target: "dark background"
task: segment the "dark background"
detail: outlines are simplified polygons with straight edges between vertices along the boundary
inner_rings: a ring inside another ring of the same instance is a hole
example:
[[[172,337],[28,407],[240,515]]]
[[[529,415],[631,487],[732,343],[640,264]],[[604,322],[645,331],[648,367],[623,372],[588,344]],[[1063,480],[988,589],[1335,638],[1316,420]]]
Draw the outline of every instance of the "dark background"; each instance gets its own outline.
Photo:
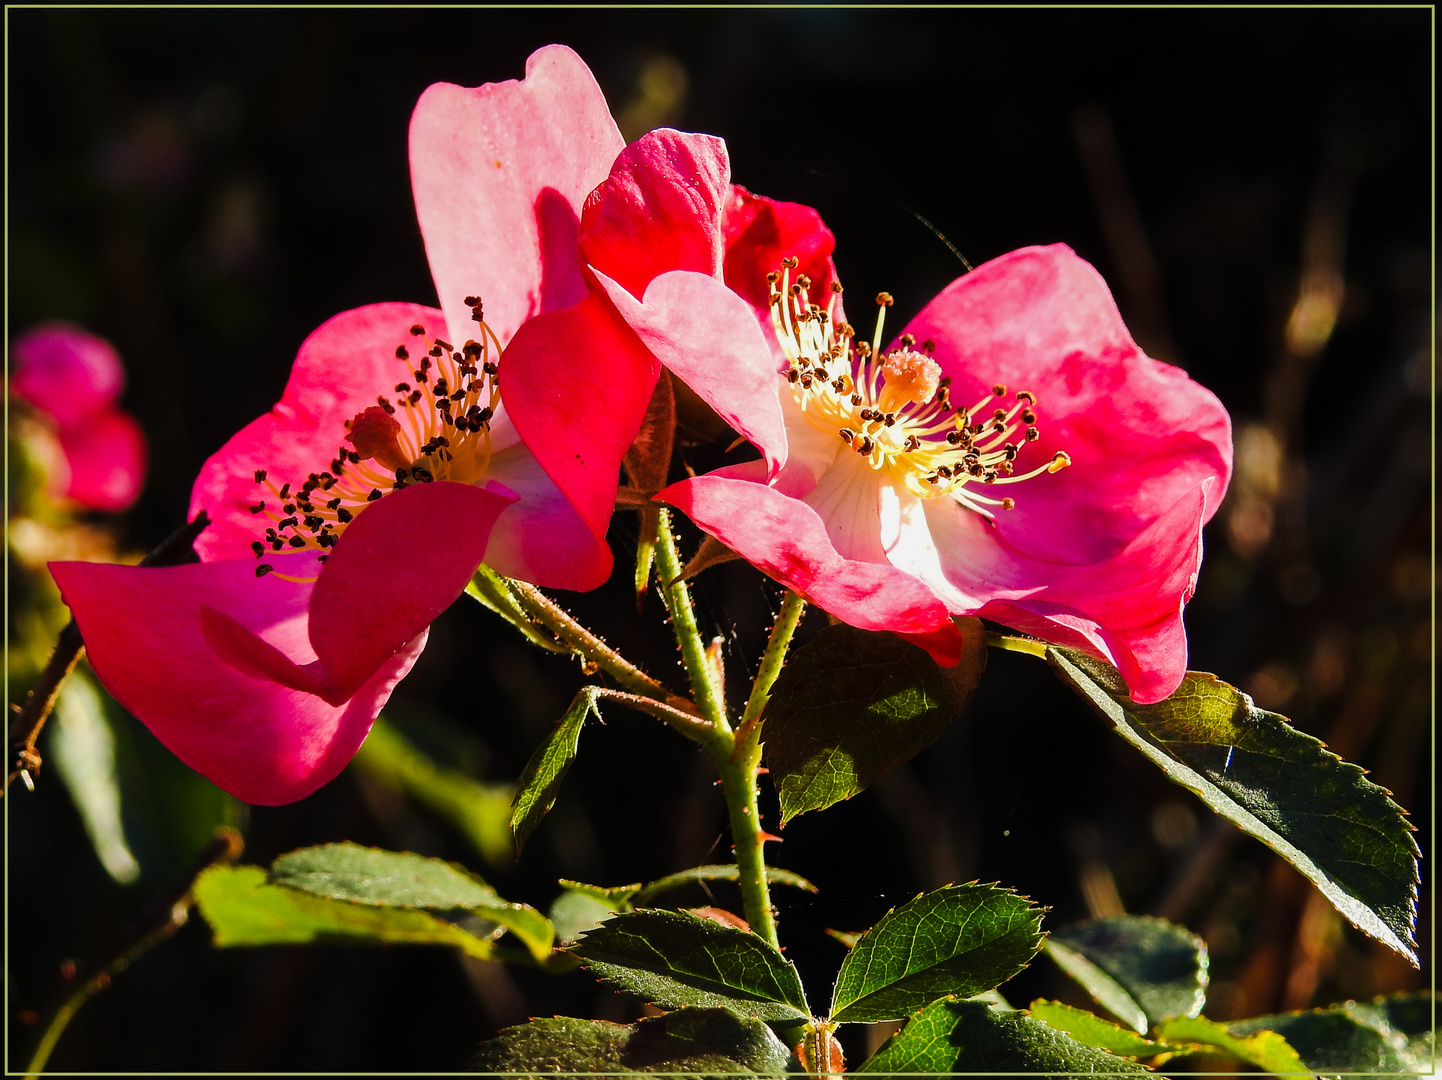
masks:
[[[739,184],[818,207],[837,234],[840,276],[857,295],[890,290],[905,318],[963,269],[924,217],[973,265],[1022,245],[1064,241],[1103,271],[1140,342],[1217,392],[1238,425],[1238,479],[1208,535],[1208,560],[1188,617],[1193,667],[1218,672],[1365,766],[1415,814],[1427,850],[1431,801],[1431,10],[125,11],[8,9],[8,338],[42,319],[70,318],[115,341],[131,372],[126,404],[143,422],[153,453],[147,492],[121,525],[130,548],[149,549],[181,522],[200,462],[278,397],[299,341],[333,313],[379,300],[435,301],[409,195],[405,134],[411,106],[428,83],[519,79],[532,49],[563,41],[587,59],[629,138],[661,123],[725,136]],[[771,859],[819,884],[818,898],[778,889],[782,936],[814,999],[825,1000],[841,950],[822,929],[859,929],[919,890],[954,880],[1001,880],[1051,907],[1050,925],[1118,909],[1163,913],[1205,935],[1213,951],[1210,1014],[1220,1019],[1428,985],[1431,980],[1343,925],[1292,869],[1172,787],[1027,658],[997,653],[969,713],[933,746],[855,800],[790,824]],[[561,876],[616,885],[730,857],[709,766],[691,745],[652,722],[618,712],[590,728],[560,801],[516,866],[487,865],[446,822],[353,769],[299,805],[245,810],[196,782],[134,721],[122,721],[127,828],[145,873],[126,888],[103,875],[62,787],[7,797],[9,1067],[22,1068],[63,983],[62,962],[94,957],[179,875],[218,820],[243,825],[247,860],[263,864],[295,846],[345,839],[445,856],[481,870],[506,897],[546,908]],[[562,978],[460,962],[443,950],[300,949],[215,951],[199,916],[84,1008],[50,1062],[59,1071],[455,1069],[500,1025],[558,1012],[625,1019],[636,1009],[579,973]],[[463,755],[482,780],[511,782],[582,678],[575,665],[524,647],[488,613],[463,603],[443,618],[389,714]],[[626,585],[636,525],[617,517],[613,586],[564,601],[656,675],[681,681],[654,595],[638,628]],[[696,590],[706,630],[726,634],[732,672],[753,668],[777,590],[736,563],[705,575]],[[1045,960],[1003,990],[1016,1003],[1074,993]],[[1422,952],[1430,956],[1430,871],[1424,862]],[[857,1062],[868,1033],[842,1033]]]

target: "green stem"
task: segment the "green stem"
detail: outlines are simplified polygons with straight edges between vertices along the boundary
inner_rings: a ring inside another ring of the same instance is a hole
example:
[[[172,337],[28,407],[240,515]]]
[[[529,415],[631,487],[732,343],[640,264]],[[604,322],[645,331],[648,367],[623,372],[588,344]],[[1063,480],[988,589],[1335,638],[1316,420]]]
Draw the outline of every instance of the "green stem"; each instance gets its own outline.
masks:
[[[986,632],[987,646],[1045,658],[1048,645],[1044,642],[1029,638],[990,632]]]
[[[684,665],[702,716],[720,732],[730,735],[731,729],[721,702],[695,616],[687,584],[681,579],[682,565],[670,525],[668,512],[663,509],[659,511],[656,553],[659,571],[664,585],[663,591],[674,634],[681,651]]]
[[[750,737],[735,744],[734,750],[724,760],[713,755],[721,780],[722,791],[727,804],[745,916],[753,932],[779,949],[779,941],[771,903],[763,848],[767,837],[760,828],[757,783],[757,772],[761,759],[761,746],[758,726],[753,725]]]
[[[783,666],[790,641],[807,604],[797,593],[787,590],[773,628],[737,732],[738,742],[745,740],[759,723],[771,689]]]
[[[527,613],[554,633],[567,647],[594,663],[629,691],[644,697],[660,701],[683,713],[696,714],[697,708],[691,701],[667,690],[660,682],[646,674],[619,654],[533,585],[515,580],[508,580],[507,584]]]
[[[711,725],[692,713],[683,712],[655,699],[596,686],[593,690],[596,699],[615,701],[629,706],[662,721],[686,737],[709,747],[717,742],[716,734]]]

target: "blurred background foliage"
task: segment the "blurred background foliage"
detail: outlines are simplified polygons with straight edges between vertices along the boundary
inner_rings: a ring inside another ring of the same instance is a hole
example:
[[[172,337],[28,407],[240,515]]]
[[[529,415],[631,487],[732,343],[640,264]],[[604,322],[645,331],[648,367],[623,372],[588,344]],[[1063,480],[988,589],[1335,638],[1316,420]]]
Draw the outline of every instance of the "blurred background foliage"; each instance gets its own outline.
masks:
[[[519,78],[531,50],[559,40],[589,62],[628,138],[667,124],[726,137],[736,180],[761,193],[816,205],[837,234],[840,275],[857,296],[888,289],[905,318],[963,270],[952,245],[974,265],[1023,244],[1065,242],[1103,271],[1140,343],[1218,392],[1237,424],[1237,479],[1207,537],[1208,557],[1188,616],[1193,668],[1215,671],[1363,765],[1410,810],[1430,851],[1432,259],[1430,10],[425,10],[7,10],[9,95],[8,337],[43,319],[72,318],[115,342],[130,371],[125,401],[151,439],[151,474],[140,504],[105,535],[101,550],[141,553],[181,524],[201,461],[278,397],[299,342],[336,311],[384,300],[435,301],[408,191],[407,116],[425,85]],[[80,961],[98,956],[180,874],[218,823],[243,828],[249,862],[340,838],[443,856],[479,869],[508,898],[547,907],[562,876],[613,886],[730,858],[709,766],[691,744],[627,712],[589,728],[559,802],[517,863],[497,826],[515,776],[583,678],[574,664],[525,645],[480,606],[463,601],[444,617],[357,766],[296,806],[245,808],[180,766],[141,726],[99,695],[73,705],[114,739],[126,851],[101,859],[55,770],[7,797],[9,1066],[20,1067]],[[1025,657],[997,653],[970,711],[937,743],[848,804],[795,820],[771,858],[820,885],[820,896],[778,891],[783,941],[806,979],[828,981],[842,949],[823,930],[863,928],[891,906],[948,881],[999,880],[1051,907],[1050,924],[1125,910],[1184,921],[1211,944],[1211,1015],[1221,1019],[1424,986],[1433,980],[1346,926],[1297,873],[1174,788]],[[60,1071],[455,1069],[499,1026],[557,1012],[625,1020],[635,1008],[582,974],[558,978],[426,950],[311,948],[214,951],[198,917],[86,1006],[50,1061]],[[612,532],[619,570],[606,590],[563,599],[626,654],[681,684],[655,595],[638,622],[628,584],[635,518],[619,514]],[[698,603],[739,681],[758,657],[778,590],[734,562],[701,578]],[[65,615],[35,569],[53,549],[10,555],[10,700],[22,698]],[[1017,1002],[1077,993],[1043,960],[1005,991]],[[1431,874],[1425,862],[1420,954],[1431,956]],[[885,1032],[844,1032],[854,1056]],[[740,907],[723,885],[713,902]]]

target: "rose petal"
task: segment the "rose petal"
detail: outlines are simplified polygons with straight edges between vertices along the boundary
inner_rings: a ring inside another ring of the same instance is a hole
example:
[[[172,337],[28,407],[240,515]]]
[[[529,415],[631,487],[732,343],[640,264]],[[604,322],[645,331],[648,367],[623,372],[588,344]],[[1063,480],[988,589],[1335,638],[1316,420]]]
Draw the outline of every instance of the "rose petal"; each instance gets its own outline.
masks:
[[[205,508],[214,523],[196,540],[196,551],[203,560],[248,556],[251,542],[261,537],[268,522],[246,509],[260,500],[275,501],[268,489],[254,480],[256,470],[265,470],[276,487],[288,482],[298,486],[311,473],[329,469],[347,434],[346,422],[376,402],[377,394],[391,395],[394,384],[410,377],[410,364],[395,357],[397,346],[413,344],[410,326],[421,325],[434,335],[444,322],[440,310],[407,303],[383,303],[343,312],[320,326],[303,342],[280,401],[269,412],[247,425],[204,463],[192,491],[190,517]]]
[[[729,162],[724,141],[715,137],[662,129],[648,133],[621,152],[605,181],[585,200],[579,236],[581,258],[639,299],[653,278],[666,271],[693,271],[719,279],[724,251],[721,223],[722,207],[729,193]]]
[[[529,57],[524,79],[469,88],[443,83],[431,85],[419,99],[410,126],[410,162],[416,209],[436,289],[452,334],[464,339],[471,313],[463,298],[473,295],[482,299],[487,322],[505,344],[529,316],[573,305],[587,293],[575,247],[582,202],[607,174],[625,145],[590,70],[571,49],[553,44]]]
[[[824,300],[836,275],[831,257],[836,241],[814,208],[759,196],[733,184],[722,221],[725,238],[724,283],[751,304],[768,336],[771,328],[767,274],[779,270],[783,258],[796,257],[800,264],[792,274],[805,274],[812,279],[811,296]]]
[[[375,671],[424,629],[460,595],[483,558],[496,517],[516,500],[512,493],[445,481],[415,485],[393,493],[367,507],[347,527],[325,563],[310,603],[309,637],[316,654],[341,698],[348,696],[368,680]]]
[[[843,558],[830,543],[825,522],[810,507],[763,484],[713,473],[673,484],[656,497],[677,507],[703,528],[773,578],[848,624],[864,629],[893,631],[913,639],[943,664],[955,664],[960,655],[960,634],[942,605],[919,579],[890,565]]]
[[[1018,474],[1048,462],[1059,449],[1071,457],[1071,467],[1006,489],[1017,507],[998,518],[998,525],[1011,543],[1039,559],[1087,564],[1116,554],[1153,520],[1208,479],[1217,479],[1223,492],[1231,469],[1230,420],[1217,398],[1178,369],[1146,357],[1132,340],[1099,273],[1063,245],[1018,250],[987,263],[949,285],[905,329],[917,339],[935,341],[934,357],[953,380],[950,399],[961,408],[990,395],[993,383],[1008,387],[1008,408],[1020,389],[1035,393],[1039,440],[1024,446],[1015,464]]]
[[[185,763],[245,801],[271,805],[299,800],[333,778],[354,755],[396,683],[408,671],[424,644],[424,632],[387,662],[345,704],[335,707],[318,698],[242,672],[216,655],[201,627],[203,606],[225,614],[297,663],[314,660],[306,635],[306,611],[313,586],[287,581],[275,574],[256,579],[253,558],[162,568],[145,568],[77,562],[51,564],[52,573],[83,634],[90,663],[107,689]],[[315,561],[307,555],[284,555],[272,560],[279,572],[304,576]]]
[[[602,296],[589,296],[578,305],[534,317],[522,326],[502,356],[499,377],[502,396],[519,436],[599,540],[604,541],[618,485],[621,460],[641,426],[660,365]]]
[[[776,361],[746,302],[717,280],[696,272],[674,271],[659,275],[649,284],[640,303],[618,283],[596,270],[596,279],[621,316],[655,357],[696,393],[734,429],[760,448],[769,466],[768,478],[779,470],[787,455],[786,430],[778,397],[780,383]]]

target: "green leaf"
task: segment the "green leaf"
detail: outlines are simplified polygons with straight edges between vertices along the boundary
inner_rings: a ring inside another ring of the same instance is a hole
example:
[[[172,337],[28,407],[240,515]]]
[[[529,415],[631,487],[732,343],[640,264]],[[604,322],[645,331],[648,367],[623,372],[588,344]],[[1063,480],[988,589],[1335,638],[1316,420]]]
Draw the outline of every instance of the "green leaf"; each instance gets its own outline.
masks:
[[[887,1040],[874,1056],[854,1071],[858,1073],[1041,1073],[1055,1075],[1102,1073],[1138,1076],[1149,1075],[1144,1066],[1082,1043],[1021,1011],[1001,1011],[981,1002],[944,999],[931,1004],[909,1020],[903,1031]]]
[[[793,655],[774,685],[766,708],[765,755],[781,800],[783,824],[802,812],[821,809],[859,793],[889,768],[908,759],[939,737],[963,710],[985,666],[985,640],[979,620],[965,620],[962,662],[952,668],[939,667],[926,652],[892,634],[866,631],[845,625],[829,626]]]
[[[1286,1039],[1311,1072],[1327,1074],[1356,1072],[1401,1075],[1421,1075],[1433,1072],[1432,1012],[1435,1005],[1433,993],[1426,991],[1327,1008],[1267,1016],[1227,1024],[1232,1033],[1244,1036],[1269,1030]]]
[[[1319,740],[1290,726],[1283,716],[1256,708],[1250,697],[1209,674],[1189,672],[1178,690],[1164,702],[1143,706],[1132,703],[1119,676],[1111,666],[1071,650],[1048,648],[1048,663],[1122,736],[1178,784],[1196,793],[1211,809],[1272,848],[1305,875],[1356,926],[1416,962],[1414,934],[1419,851],[1404,812],[1382,788],[1365,779],[1362,769],[1331,754]]]
[[[445,861],[409,853],[390,852],[345,842],[298,850],[282,856],[273,863],[269,876],[270,883],[324,897],[370,905],[416,908],[469,910],[511,931],[539,962],[550,954],[555,935],[549,920],[529,906],[504,902],[488,884],[461,868]]]
[[[1116,916],[1077,924],[1053,932],[1046,942],[1047,953],[1103,1006],[1143,1035],[1157,1021],[1174,1016],[1195,1016],[1203,1009],[1208,981],[1208,956],[1205,942],[1187,930],[1159,918],[1143,916]]]
[[[514,861],[514,847],[509,822],[513,792],[510,784],[484,783],[461,771],[443,767],[416,746],[395,725],[379,717],[353,761],[354,766],[388,786],[398,790],[456,825],[491,867],[504,867]]]
[[[874,1022],[901,1018],[928,1003],[946,995],[970,996],[992,988],[1024,969],[1040,948],[1042,910],[1024,897],[999,886],[974,883],[948,886],[924,895],[888,913],[858,939],[843,961],[835,984],[830,1020]]]
[[[785,1075],[789,1053],[764,1024],[717,1009],[683,1009],[665,1016],[647,1019],[631,1026],[565,1017],[539,1019],[501,1031],[498,1036],[484,1043],[467,1066],[473,1071],[524,1077],[549,1077],[559,1073],[597,1074],[615,1078],[658,1073],[692,1076]]]
[[[1114,1054],[1130,1057],[1151,1057],[1176,1048],[1149,1040],[1126,1028],[1121,1027],[1090,1012],[1053,1001],[1039,1000],[1033,1002],[1029,1009],[1032,1016],[1054,1028],[1070,1035],[1078,1041]]]
[[[458,926],[421,910],[370,906],[321,897],[267,883],[264,869],[248,865],[243,867],[213,867],[202,873],[195,883],[193,896],[213,932],[216,947],[327,943],[418,944],[451,946],[480,959],[493,956],[494,941],[471,934]]]
[[[72,671],[55,704],[46,753],[76,807],[85,830],[104,869],[117,883],[131,884],[140,877],[140,867],[129,846],[122,823],[121,792],[116,763],[116,741],[98,688],[83,669]]]
[[[688,1005],[729,1007],[741,1014],[769,1022],[803,1020],[810,1016],[800,981],[794,967],[773,947],[754,934],[690,914],[652,909],[617,915],[586,934],[571,948],[598,977],[665,1009]]]
[[[1177,1017],[1163,1022],[1155,1029],[1158,1037],[1172,1043],[1192,1042],[1217,1049],[1274,1074],[1309,1074],[1308,1068],[1284,1036],[1272,1031],[1260,1031],[1251,1035],[1241,1034],[1203,1016],[1193,1017]]]
[[[715,880],[738,881],[740,876],[739,867],[735,864],[705,865],[691,868],[662,878],[634,891],[632,898],[635,906],[644,906],[661,893],[703,880]],[[767,868],[765,872],[768,883],[783,884],[814,893],[818,892],[817,888],[800,875],[781,869]]]
[[[452,863],[411,853],[392,852],[344,842],[300,849],[278,857],[270,869],[269,882],[329,898],[354,901],[371,905],[439,909],[469,909],[494,904],[498,896],[490,886]]]
[[[580,733],[587,716],[593,712],[600,719],[595,687],[585,687],[575,697],[558,724],[531,757],[518,781],[511,822],[517,850],[523,847],[543,817],[555,803],[561,783],[577,753]]]

